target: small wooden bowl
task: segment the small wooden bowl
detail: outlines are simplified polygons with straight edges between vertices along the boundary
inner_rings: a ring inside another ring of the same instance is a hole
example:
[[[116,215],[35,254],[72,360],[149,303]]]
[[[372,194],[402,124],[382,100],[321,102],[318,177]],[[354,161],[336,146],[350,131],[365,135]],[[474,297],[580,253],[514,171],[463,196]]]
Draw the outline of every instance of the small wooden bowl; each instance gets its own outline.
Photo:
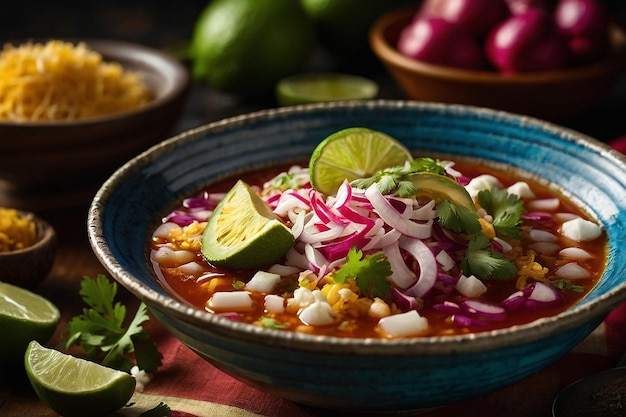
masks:
[[[57,237],[54,228],[47,222],[31,214],[24,212],[20,212],[21,216],[31,215],[32,220],[36,226],[37,241],[32,245],[22,249],[6,252],[0,252],[0,281],[29,289],[36,287],[41,281],[47,277],[50,272],[54,262],[57,248]]]
[[[486,107],[533,116],[554,121],[565,119],[575,116],[599,103],[608,93],[626,66],[626,35],[621,29],[614,27],[612,33],[612,53],[604,60],[594,64],[554,71],[528,73],[516,75],[504,75],[494,71],[475,71],[435,65],[410,58],[400,53],[396,48],[400,32],[409,24],[416,11],[404,9],[388,13],[375,22],[369,34],[370,47],[408,97],[414,100],[462,104]]]

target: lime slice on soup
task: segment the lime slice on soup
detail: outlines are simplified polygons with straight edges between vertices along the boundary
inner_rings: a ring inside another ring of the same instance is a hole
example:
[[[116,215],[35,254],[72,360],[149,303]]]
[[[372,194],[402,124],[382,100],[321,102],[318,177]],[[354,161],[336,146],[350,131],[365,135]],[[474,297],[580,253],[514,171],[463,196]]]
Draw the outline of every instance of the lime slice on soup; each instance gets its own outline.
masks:
[[[312,73],[308,74],[300,74],[282,79],[277,85],[276,89],[277,101],[281,106],[343,100],[361,100],[374,98],[378,93],[378,84],[371,80],[366,78],[354,75],[333,73]]]
[[[438,205],[441,201],[447,200],[456,205],[465,207],[471,211],[476,211],[475,205],[472,198],[465,188],[455,180],[447,176],[428,172],[411,173],[406,179],[410,181],[415,185],[417,190],[416,197],[435,201]]]
[[[124,406],[131,398],[135,389],[135,380],[130,374],[44,347],[34,341],[28,345],[24,359],[25,369],[30,382],[39,398],[52,409],[65,417],[77,417],[88,416],[93,417],[106,416]]]
[[[210,218],[203,234],[202,253],[210,263],[232,269],[256,269],[262,266],[274,263],[281,259],[294,244],[294,237],[290,230],[272,211],[265,201],[245,182],[239,180],[227,194],[216,208]]]
[[[313,152],[309,162],[310,180],[314,188],[327,195],[334,195],[344,180],[352,181],[356,179],[369,177],[373,175],[379,170],[404,164],[412,159],[410,151],[400,142],[386,134],[366,128],[356,127],[342,130],[330,135],[319,144]]]
[[[60,312],[54,304],[43,297],[28,290],[9,284],[0,282],[0,329],[2,330],[3,340],[0,344],[0,363],[9,364],[21,362],[28,345],[33,339],[45,343],[53,334],[60,319]]]

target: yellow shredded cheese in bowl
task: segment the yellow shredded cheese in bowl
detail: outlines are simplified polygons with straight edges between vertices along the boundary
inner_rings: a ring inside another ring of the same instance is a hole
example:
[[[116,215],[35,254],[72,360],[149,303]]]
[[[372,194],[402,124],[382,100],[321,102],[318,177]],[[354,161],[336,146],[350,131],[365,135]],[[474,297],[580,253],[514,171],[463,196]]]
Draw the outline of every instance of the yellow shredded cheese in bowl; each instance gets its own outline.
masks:
[[[36,243],[37,237],[36,225],[30,215],[22,216],[16,209],[10,209],[0,208],[0,252],[7,252],[22,249],[31,246]]]
[[[137,109],[148,103],[152,97],[150,91],[143,81],[140,73],[126,70],[117,62],[105,62],[99,53],[90,49],[85,43],[74,44],[57,40],[53,40],[46,43],[27,43],[17,46],[6,44],[0,54],[0,121],[29,122],[49,122],[78,120],[104,116]]]

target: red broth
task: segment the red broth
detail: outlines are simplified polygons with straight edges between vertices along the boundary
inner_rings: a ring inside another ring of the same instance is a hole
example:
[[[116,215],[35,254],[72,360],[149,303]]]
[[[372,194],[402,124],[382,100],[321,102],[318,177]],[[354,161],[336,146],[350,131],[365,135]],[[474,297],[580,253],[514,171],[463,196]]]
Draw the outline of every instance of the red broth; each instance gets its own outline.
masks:
[[[554,306],[537,309],[526,308],[508,312],[507,316],[498,320],[483,320],[464,325],[458,323],[450,312],[437,310],[433,306],[446,302],[459,303],[468,298],[454,291],[448,291],[435,287],[419,302],[418,313],[428,321],[429,328],[419,336],[448,335],[478,332],[527,323],[540,318],[555,315],[572,306],[593,288],[603,272],[606,260],[607,240],[604,234],[593,240],[580,242],[565,238],[559,232],[560,220],[538,221],[524,219],[518,246],[523,247],[525,256],[536,241],[530,238],[529,230],[537,228],[550,233],[558,238],[555,243],[561,248],[574,247],[582,249],[592,256],[587,259],[577,259],[576,263],[589,272],[589,277],[565,281],[576,284],[578,290],[564,289],[558,291],[562,296],[562,302]],[[153,262],[155,271],[163,286],[177,298],[199,309],[207,310],[207,304],[214,291],[230,291],[239,283],[246,283],[256,271],[233,271],[214,267],[207,262],[197,247],[192,249],[182,248],[193,253],[192,265],[200,265],[200,270],[187,271],[178,264],[188,263],[189,259],[173,262]],[[231,313],[217,312],[233,319],[264,326],[314,334],[348,337],[390,337],[381,332],[377,325],[378,317],[373,318],[364,313],[356,315],[357,308],[340,313],[339,317],[332,325],[312,326],[303,324],[293,312],[267,313],[264,304],[265,294],[253,293],[254,305],[249,311]],[[487,174],[497,177],[505,187],[520,181],[528,182],[535,195],[534,201],[559,198],[560,203],[557,211],[553,212],[553,219],[575,216],[590,219],[587,215],[571,201],[545,186],[527,178],[520,178],[510,173],[483,166],[477,166],[466,161],[455,161],[454,168],[469,177]],[[522,287],[525,282],[517,276],[506,280],[491,279],[483,281],[488,290],[477,299],[498,305]],[[225,179],[207,188],[207,193],[223,193],[229,190],[239,178],[251,185],[261,185],[289,167],[280,166],[249,172],[234,178]],[[555,279],[554,272],[558,267],[572,260],[551,254],[546,255],[534,249],[535,267],[548,269],[546,279]],[[289,294],[298,286],[296,277],[282,278],[274,294]],[[172,244],[177,238],[153,238],[149,245],[153,251]],[[386,300],[393,313],[399,312],[397,305],[393,300]],[[205,224],[201,222],[192,226],[200,229],[188,233],[197,235]],[[533,262],[521,262],[526,258],[517,256],[512,261],[533,265]],[[181,206],[176,210],[180,213],[188,213],[191,209]],[[527,284],[534,280],[528,279]]]

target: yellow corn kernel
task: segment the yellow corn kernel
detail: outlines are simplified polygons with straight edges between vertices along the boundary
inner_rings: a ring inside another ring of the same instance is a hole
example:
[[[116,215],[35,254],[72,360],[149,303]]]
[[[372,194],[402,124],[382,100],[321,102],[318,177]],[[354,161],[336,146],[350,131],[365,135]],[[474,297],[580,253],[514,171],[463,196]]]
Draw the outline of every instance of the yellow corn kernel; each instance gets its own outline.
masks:
[[[484,219],[483,218],[479,218],[479,222],[481,226],[482,232],[491,239],[494,239],[496,236],[495,230],[493,224],[492,224]]]

